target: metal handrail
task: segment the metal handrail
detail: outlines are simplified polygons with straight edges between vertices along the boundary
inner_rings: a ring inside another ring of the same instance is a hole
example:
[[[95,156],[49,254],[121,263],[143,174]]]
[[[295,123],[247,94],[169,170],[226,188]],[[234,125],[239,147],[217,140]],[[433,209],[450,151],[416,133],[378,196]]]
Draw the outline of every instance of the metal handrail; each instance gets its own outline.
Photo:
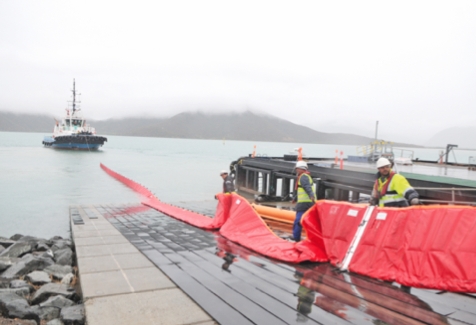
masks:
[[[470,206],[476,205],[476,202],[458,201],[437,200],[433,200],[421,199],[420,202],[431,203],[446,203],[456,205],[472,205]]]
[[[399,156],[397,155],[398,151],[400,153],[399,157],[408,158],[410,158],[412,161],[414,158],[414,152],[413,150],[398,148],[393,148],[393,150],[395,157]]]
[[[464,204],[469,205],[476,204],[476,201],[475,203],[460,201],[455,201],[455,191],[476,191],[476,188],[453,188],[455,187],[447,188],[442,188],[422,187],[416,187],[413,189],[418,190],[434,190],[434,191],[438,190],[442,190],[451,191],[452,199],[451,201],[443,200],[421,200],[419,201],[426,202],[443,202],[455,204]]]
[[[454,188],[456,187],[448,188],[444,188],[436,187],[438,188],[428,187],[414,187],[415,190],[421,189],[422,190],[450,190],[467,191],[476,191],[476,188]]]

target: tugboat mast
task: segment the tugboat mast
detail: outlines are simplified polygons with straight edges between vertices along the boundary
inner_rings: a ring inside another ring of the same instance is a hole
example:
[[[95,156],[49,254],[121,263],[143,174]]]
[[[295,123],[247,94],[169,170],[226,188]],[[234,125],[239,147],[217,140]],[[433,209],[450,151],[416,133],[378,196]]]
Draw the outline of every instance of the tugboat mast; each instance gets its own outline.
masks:
[[[76,96],[75,83],[75,79],[73,79],[73,89],[71,90],[73,94],[73,96],[72,101],[68,101],[68,113],[70,106],[72,109],[72,113],[70,119],[74,117],[75,111],[80,110],[79,105],[76,105],[81,103],[80,98],[77,103],[76,100]],[[82,94],[78,94],[79,97]],[[71,106],[70,105],[71,103]]]
[[[73,115],[76,109],[75,106],[76,108],[75,95],[76,97],[75,86],[75,79],[73,79],[73,91],[72,89],[73,95],[72,107],[72,111]]]

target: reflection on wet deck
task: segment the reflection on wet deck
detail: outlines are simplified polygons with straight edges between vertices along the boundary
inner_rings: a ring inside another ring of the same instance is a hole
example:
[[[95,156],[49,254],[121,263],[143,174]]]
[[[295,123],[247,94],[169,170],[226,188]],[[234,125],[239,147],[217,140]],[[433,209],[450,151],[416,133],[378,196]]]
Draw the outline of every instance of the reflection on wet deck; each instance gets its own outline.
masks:
[[[411,293],[404,292],[394,285],[358,275],[337,272],[330,264],[308,263],[293,265],[270,260],[223,238],[216,232],[208,232],[183,223],[154,210],[141,207],[96,206],[97,210],[104,216],[133,244],[212,317],[220,324],[372,324],[476,324],[476,299],[471,295],[458,294],[411,288]],[[212,207],[197,203],[181,205],[211,215]]]

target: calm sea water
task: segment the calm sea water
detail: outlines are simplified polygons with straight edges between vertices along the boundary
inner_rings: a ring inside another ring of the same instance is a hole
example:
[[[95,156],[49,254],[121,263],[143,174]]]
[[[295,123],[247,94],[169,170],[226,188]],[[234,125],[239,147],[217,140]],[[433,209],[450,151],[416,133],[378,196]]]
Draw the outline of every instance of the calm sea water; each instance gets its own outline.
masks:
[[[231,161],[251,153],[255,144],[257,155],[280,156],[302,145],[304,154],[310,157],[334,157],[336,149],[346,154],[356,154],[356,147],[349,146],[257,142],[128,137],[108,136],[108,142],[97,152],[56,150],[42,147],[41,142],[45,134],[0,132],[0,236],[9,237],[15,233],[19,233],[48,238],[55,235],[69,236],[69,206],[74,205],[103,204],[140,204],[140,198],[131,190],[109,176],[99,167],[100,163],[147,187],[162,201],[174,203],[187,202],[200,202],[212,200],[216,192],[221,191],[222,181],[218,174],[220,170],[227,169]],[[415,151],[417,158],[437,160],[439,149],[420,149]],[[476,152],[456,151],[456,157],[459,161],[467,162],[470,156],[476,156]]]

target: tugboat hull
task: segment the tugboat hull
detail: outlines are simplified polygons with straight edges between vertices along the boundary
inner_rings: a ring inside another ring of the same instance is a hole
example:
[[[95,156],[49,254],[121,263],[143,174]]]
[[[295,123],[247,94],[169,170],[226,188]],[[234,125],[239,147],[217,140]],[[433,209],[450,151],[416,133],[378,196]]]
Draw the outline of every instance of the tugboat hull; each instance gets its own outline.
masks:
[[[68,136],[46,137],[44,138],[43,143],[44,147],[49,147],[57,149],[62,149],[85,150],[96,150],[104,144],[104,142],[107,142],[107,138],[101,136],[85,135],[68,135]]]

